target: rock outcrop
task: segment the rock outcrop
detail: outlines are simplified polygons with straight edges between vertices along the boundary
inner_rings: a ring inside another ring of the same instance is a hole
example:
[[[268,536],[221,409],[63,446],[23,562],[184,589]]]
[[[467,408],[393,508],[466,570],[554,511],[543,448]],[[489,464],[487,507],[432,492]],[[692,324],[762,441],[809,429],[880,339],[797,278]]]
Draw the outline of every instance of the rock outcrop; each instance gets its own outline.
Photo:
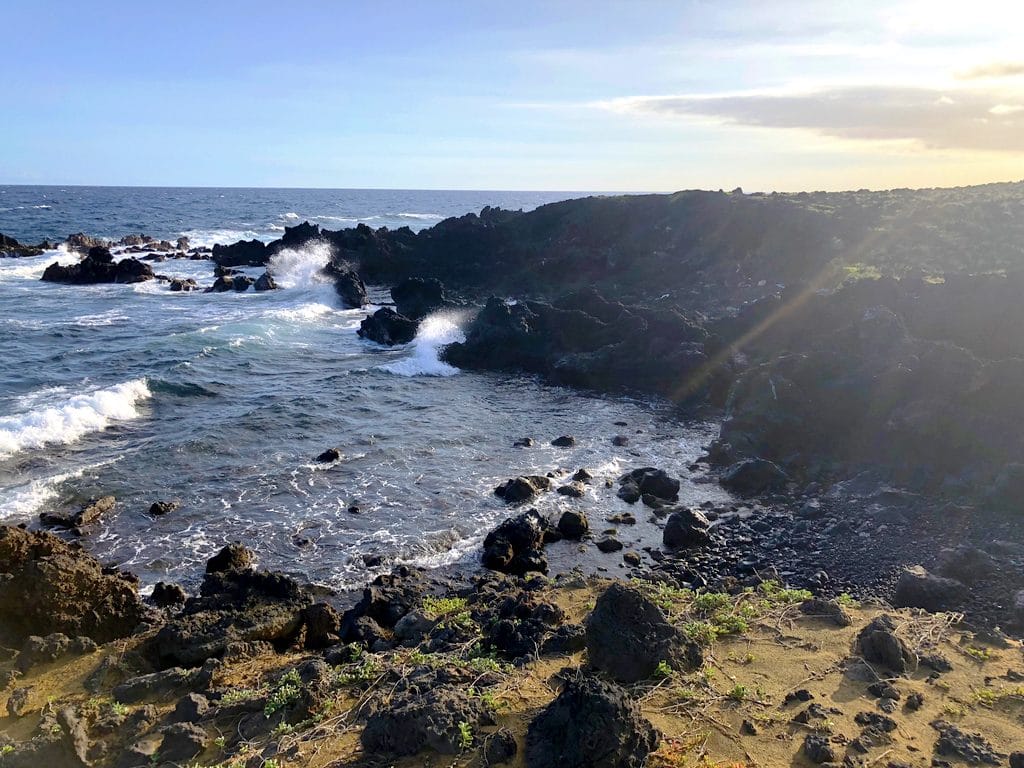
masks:
[[[151,266],[134,258],[124,259],[116,262],[108,249],[101,246],[95,246],[89,250],[88,254],[82,261],[75,264],[63,265],[56,262],[45,269],[41,279],[44,281],[79,285],[105,283],[137,283],[153,279],[155,276]]]

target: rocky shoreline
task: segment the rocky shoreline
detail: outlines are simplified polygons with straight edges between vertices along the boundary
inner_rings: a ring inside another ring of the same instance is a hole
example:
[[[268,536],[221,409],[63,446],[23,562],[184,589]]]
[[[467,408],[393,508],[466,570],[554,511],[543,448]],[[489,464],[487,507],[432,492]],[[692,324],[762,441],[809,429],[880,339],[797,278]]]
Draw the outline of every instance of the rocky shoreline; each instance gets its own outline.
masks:
[[[197,595],[162,586],[144,605],[127,575],[107,570],[50,534],[0,528],[5,576],[0,592],[1,671],[6,717],[0,720],[0,766],[276,766],[475,765],[682,766],[696,760],[735,764],[951,765],[958,762],[1021,766],[1019,705],[1024,659],[1022,644],[997,633],[976,633],[959,624],[957,615],[898,610],[842,595],[829,601],[761,577],[725,591],[684,589],[657,578],[611,581],[567,573],[554,579],[486,574],[453,582],[436,574],[400,569],[369,584],[356,604],[342,613],[310,587],[282,574],[256,570],[246,548],[230,544],[209,561]],[[62,608],[24,613],[29,595],[38,605]]]
[[[143,602],[130,575],[101,567],[78,547],[48,533],[0,527],[0,637],[9,726],[0,734],[0,766],[202,764],[243,766],[420,764],[441,754],[460,765],[549,765],[674,766],[696,760],[851,765],[1021,764],[1021,647],[1010,635],[1024,632],[1024,523],[1017,510],[1024,485],[1024,414],[1019,405],[1023,368],[1019,221],[992,217],[1009,204],[1024,204],[1024,184],[965,189],[773,196],[705,193],[566,201],[527,213],[487,209],[421,231],[356,228],[333,232],[303,223],[272,243],[242,242],[194,254],[185,243],[120,242],[145,257],[116,260],[108,244],[78,234],[68,241],[86,255],[78,264],[49,266],[43,279],[76,284],[160,279],[148,264],[154,248],[176,258],[212,258],[217,268],[215,291],[274,289],[271,271],[255,281],[237,268],[266,266],[280,251],[325,243],[333,255],[326,269],[347,307],[367,304],[366,283],[390,286],[394,306],[378,309],[359,328],[360,337],[385,345],[409,343],[426,317],[447,311],[466,314],[465,340],[448,345],[442,356],[457,368],[534,374],[555,383],[602,392],[630,392],[670,399],[685,417],[716,420],[720,433],[689,472],[726,488],[737,501],[696,509],[678,504],[679,480],[656,467],[633,466],[622,476],[598,481],[585,466],[508,479],[494,491],[511,509],[481,547],[482,572],[420,572],[404,568],[371,582],[355,605],[280,573],[257,571],[247,549],[230,544],[209,562],[197,594],[163,583]],[[546,548],[559,540],[598,554],[617,581],[560,571],[550,580]],[[537,513],[529,503],[550,492],[580,502],[554,520]],[[604,520],[588,515],[587,497],[614,495],[632,510]],[[14,255],[38,255],[5,237],[0,244]],[[638,524],[660,538],[639,547]],[[589,712],[602,728],[587,731],[579,712]]]

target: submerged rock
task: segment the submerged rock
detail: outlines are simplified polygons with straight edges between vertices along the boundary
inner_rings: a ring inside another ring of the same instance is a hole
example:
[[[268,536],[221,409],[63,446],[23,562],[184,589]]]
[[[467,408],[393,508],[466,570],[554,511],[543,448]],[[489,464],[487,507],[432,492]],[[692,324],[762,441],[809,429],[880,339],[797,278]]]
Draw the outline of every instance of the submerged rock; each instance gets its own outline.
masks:
[[[657,749],[660,737],[657,731],[643,716],[639,707],[622,688],[594,677],[585,677],[568,681],[564,689],[529,725],[526,742],[526,768],[641,768],[646,764],[648,755]]]
[[[98,521],[102,516],[113,510],[116,503],[115,496],[110,495],[88,501],[79,511],[73,513],[41,513],[40,518],[42,524],[71,529],[80,535],[83,528]]]

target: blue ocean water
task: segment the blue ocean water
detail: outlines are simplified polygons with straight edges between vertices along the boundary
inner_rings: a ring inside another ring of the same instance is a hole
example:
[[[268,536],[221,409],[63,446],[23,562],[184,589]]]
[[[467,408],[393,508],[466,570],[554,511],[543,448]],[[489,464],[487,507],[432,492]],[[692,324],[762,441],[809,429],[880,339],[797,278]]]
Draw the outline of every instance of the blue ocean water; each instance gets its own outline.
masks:
[[[82,539],[101,560],[133,569],[147,585],[166,579],[195,583],[205,560],[228,540],[253,546],[262,566],[286,570],[340,588],[355,586],[399,562],[428,566],[474,562],[480,538],[509,512],[491,490],[511,475],[589,468],[597,477],[582,502],[548,493],[537,506],[552,517],[569,506],[583,505],[600,531],[604,518],[627,508],[604,483],[635,466],[658,465],[684,477],[683,501],[722,500],[718,487],[690,479],[686,468],[711,435],[707,426],[678,423],[668,405],[652,401],[598,397],[540,384],[532,378],[457,371],[437,360],[440,347],[460,337],[465,313],[428,317],[414,343],[391,349],[358,339],[355,329],[372,308],[341,309],[332,286],[319,274],[329,255],[323,243],[277,255],[270,267],[282,289],[265,293],[172,293],[159,281],[130,285],[64,286],[39,281],[46,264],[79,258],[59,248],[35,258],[0,259],[0,521],[36,524],[40,512],[72,508],[92,495],[115,494],[118,507]],[[359,220],[423,225],[488,204],[527,208],[558,196],[546,193],[294,191],[288,190],[175,190],[5,187],[0,195],[0,231],[29,242],[79,231],[110,237],[141,231],[162,239],[185,234],[204,244],[246,236],[273,237],[286,223],[337,215]],[[209,261],[170,260],[153,264],[157,272],[213,284],[213,266]],[[620,533],[629,548],[660,541],[659,529],[639,514],[640,523]],[[161,518],[147,514],[152,501],[178,499],[181,508]],[[548,548],[553,562],[572,563],[577,547],[567,543]],[[312,459],[329,446],[341,449],[341,461],[319,466]],[[577,436],[577,448],[553,449],[548,442],[563,433]],[[511,444],[524,435],[538,439],[537,448],[519,451]],[[630,448],[611,446],[615,434],[630,435]],[[595,555],[610,569],[621,563],[617,555]],[[367,567],[365,555],[381,555],[381,564]]]
[[[328,229],[341,229],[362,222],[375,228],[408,226],[415,231],[449,217],[479,210],[486,205],[529,210],[545,203],[581,196],[591,193],[553,192],[281,189],[0,186],[0,232],[26,243],[64,240],[69,234],[81,232],[114,240],[131,233],[143,233],[162,240],[188,236],[195,247],[255,238],[269,240],[280,237],[285,227],[307,220]]]

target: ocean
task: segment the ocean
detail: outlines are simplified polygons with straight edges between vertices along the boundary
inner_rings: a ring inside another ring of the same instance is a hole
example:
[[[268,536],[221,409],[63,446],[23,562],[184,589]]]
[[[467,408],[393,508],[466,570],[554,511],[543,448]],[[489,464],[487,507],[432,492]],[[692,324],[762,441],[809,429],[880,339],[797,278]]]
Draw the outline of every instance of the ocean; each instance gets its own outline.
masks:
[[[610,526],[602,519],[630,509],[639,521],[618,531],[629,549],[660,542],[660,531],[641,509],[628,508],[604,483],[637,466],[659,466],[683,478],[682,501],[691,504],[726,499],[719,487],[690,477],[687,468],[714,434],[714,426],[681,422],[669,404],[654,400],[599,396],[546,385],[531,377],[458,371],[437,358],[441,347],[461,337],[466,312],[428,317],[413,343],[389,349],[357,338],[359,322],[376,308],[342,309],[332,286],[319,272],[330,256],[324,244],[278,253],[270,267],[282,289],[265,293],[173,293],[160,281],[128,285],[68,286],[39,282],[46,265],[78,258],[59,247],[39,257],[0,260],[0,522],[37,525],[40,512],[74,507],[92,496],[114,494],[118,507],[82,538],[83,545],[103,562],[132,570],[147,587],[167,579],[193,585],[201,578],[204,561],[230,540],[253,547],[261,566],[286,571],[337,589],[352,588],[399,564],[474,567],[483,535],[511,512],[491,491],[500,481],[517,475],[589,469],[597,477],[582,501],[546,493],[536,505],[545,515],[583,504],[597,530]],[[110,238],[138,232],[170,240],[186,235],[194,245],[277,238],[285,226],[307,220],[335,230],[362,221],[374,226],[422,228],[488,205],[528,209],[573,193],[11,187],[0,187],[0,232],[24,241],[61,240],[74,231]],[[213,284],[213,264],[208,261],[170,260],[153,265],[156,272]],[[549,546],[548,557],[557,568],[579,560],[578,544]],[[180,508],[155,518],[147,510],[157,500],[180,500]],[[619,570],[620,556],[591,554],[591,567]],[[328,447],[339,447],[343,457],[330,465],[313,460]],[[576,448],[554,449],[549,441],[566,433],[578,438]],[[535,448],[515,449],[512,442],[527,435],[538,440]],[[388,301],[386,286],[370,291],[375,303]],[[612,446],[616,434],[630,436],[630,447]]]

